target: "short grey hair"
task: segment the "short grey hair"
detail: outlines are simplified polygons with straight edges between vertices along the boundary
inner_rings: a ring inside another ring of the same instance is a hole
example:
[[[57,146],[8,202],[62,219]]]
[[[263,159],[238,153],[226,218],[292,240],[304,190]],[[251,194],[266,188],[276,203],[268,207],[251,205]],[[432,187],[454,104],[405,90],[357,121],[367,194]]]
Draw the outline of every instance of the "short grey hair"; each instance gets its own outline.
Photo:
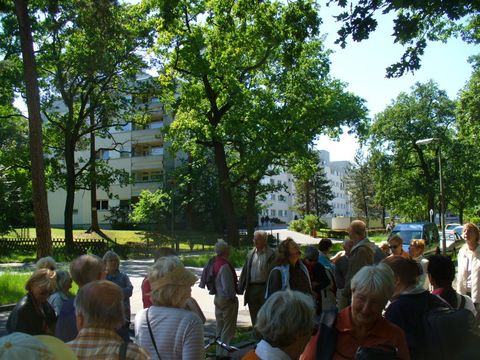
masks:
[[[87,255],[82,255],[73,260],[70,266],[70,272],[73,280],[80,287],[81,287],[92,281],[101,279],[105,271],[104,263],[98,256],[89,254]]]
[[[263,230],[258,230],[254,232],[254,240],[257,237],[259,237],[265,240],[266,242],[267,238],[267,233]]]
[[[117,330],[124,324],[125,314],[122,289],[116,284],[110,281],[104,280],[98,280],[89,283],[80,288],[74,301],[76,315],[83,315],[85,327],[105,328],[106,329]]]
[[[71,279],[69,272],[65,270],[57,270],[56,273],[56,287],[55,291],[64,292],[65,286]]]
[[[285,291],[278,291],[271,295],[265,302],[259,311],[255,328],[262,336],[264,340],[274,347],[284,348],[296,341],[298,335],[304,335],[311,334],[314,325],[315,311],[315,306],[312,297],[298,291],[287,290]]]
[[[183,306],[182,302],[189,297],[191,290],[191,286],[176,284],[167,284],[155,290],[152,288],[150,295],[150,297],[153,304],[158,306],[179,307]],[[181,260],[175,256],[160,257],[151,267],[148,274],[148,278],[151,285],[156,282],[167,274],[173,271],[178,267],[183,267]]]
[[[215,245],[215,252],[217,255],[221,255],[225,253],[229,248],[228,242],[227,244],[224,240],[218,240],[216,244]]]
[[[353,277],[351,281],[351,289],[352,293],[356,292],[362,294],[375,297],[378,296],[386,302],[392,297],[395,287],[395,278],[394,273],[388,265],[384,263],[379,263],[381,264],[362,267]]]
[[[46,268],[52,270],[56,270],[57,265],[55,259],[49,256],[45,257],[43,257],[38,260],[36,264],[36,268],[37,270],[39,269]]]
[[[103,259],[104,263],[111,262],[115,262],[118,266],[120,263],[120,258],[113,250],[109,250],[104,254]]]

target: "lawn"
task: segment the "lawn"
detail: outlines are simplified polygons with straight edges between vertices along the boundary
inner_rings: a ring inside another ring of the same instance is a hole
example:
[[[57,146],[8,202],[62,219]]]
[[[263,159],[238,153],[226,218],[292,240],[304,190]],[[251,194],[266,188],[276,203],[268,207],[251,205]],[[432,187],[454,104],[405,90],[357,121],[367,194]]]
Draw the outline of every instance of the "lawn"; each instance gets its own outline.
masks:
[[[16,272],[4,272],[0,274],[0,305],[10,304],[18,302],[26,293],[25,284],[30,276],[31,274],[31,270],[24,273],[14,271]],[[78,286],[74,283],[72,283],[71,294],[75,294],[78,290]]]

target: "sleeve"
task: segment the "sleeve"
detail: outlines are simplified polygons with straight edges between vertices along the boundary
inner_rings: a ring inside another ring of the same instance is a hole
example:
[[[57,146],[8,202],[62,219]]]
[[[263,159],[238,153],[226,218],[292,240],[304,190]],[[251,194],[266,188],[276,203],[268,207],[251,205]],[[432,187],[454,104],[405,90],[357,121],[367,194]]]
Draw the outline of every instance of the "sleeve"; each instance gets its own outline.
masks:
[[[250,257],[250,252],[248,256],[247,254],[247,257],[242,269],[238,284],[238,292],[239,294],[243,294],[246,289],[247,279],[247,269]]]
[[[320,290],[321,290],[325,289],[329,284],[330,286],[330,280],[327,275],[325,268],[322,264],[318,263],[317,262],[314,269],[315,273],[315,276],[318,281],[319,285],[316,287]]]
[[[147,277],[146,276],[142,282],[141,288],[142,296],[143,308],[147,308],[153,305],[152,304],[150,297],[151,287]]]
[[[268,280],[268,291],[267,298],[270,297],[273,293],[282,289],[282,283],[281,274],[279,270],[275,269],[273,269],[270,274]]]
[[[230,299],[234,299],[236,296],[236,291],[232,271],[231,273],[230,267],[226,264],[221,267],[217,276],[219,277],[221,285],[225,293],[226,297]]]
[[[127,299],[131,297],[133,292],[133,286],[128,276],[129,275],[123,274],[123,278],[124,278],[123,282],[125,286],[124,286],[122,290],[124,295],[124,298]]]
[[[192,321],[186,331],[182,351],[182,360],[200,360],[204,359],[204,340],[203,325],[197,318],[196,321]]]

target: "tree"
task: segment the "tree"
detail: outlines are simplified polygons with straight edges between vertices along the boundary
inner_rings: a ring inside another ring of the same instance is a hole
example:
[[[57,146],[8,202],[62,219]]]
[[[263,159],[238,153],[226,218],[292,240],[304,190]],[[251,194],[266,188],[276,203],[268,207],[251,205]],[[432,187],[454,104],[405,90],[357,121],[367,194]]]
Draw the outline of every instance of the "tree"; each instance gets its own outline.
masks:
[[[379,203],[379,199],[377,199],[374,179],[375,173],[371,160],[363,154],[362,150],[358,150],[355,156],[353,166],[350,167],[347,172],[344,181],[345,187],[349,195],[352,206],[355,213],[363,215],[367,222],[367,226],[369,226],[369,219],[381,216],[384,223],[383,212],[383,207],[377,203]]]
[[[19,28],[19,34],[22,53],[26,94],[26,99],[29,117],[29,143],[31,167],[32,185],[32,199],[35,216],[37,243],[37,257],[47,256],[52,254],[51,234],[45,180],[41,118],[40,107],[40,94],[38,81],[37,66],[35,57],[33,40],[29,17],[27,0],[15,0],[15,10]]]
[[[327,55],[318,37],[319,21],[314,3],[307,1],[280,3],[271,1],[230,3],[223,0],[199,1],[154,2],[153,16],[162,15],[158,28],[158,43],[155,49],[163,64],[161,79],[164,89],[163,102],[175,108],[176,118],[168,133],[175,147],[195,155],[199,148],[208,148],[213,152],[229,242],[238,245],[237,217],[238,211],[233,198],[237,188],[247,184],[249,219],[253,219],[254,203],[258,193],[256,188],[275,158],[281,158],[287,151],[274,151],[284,145],[292,154],[291,145],[307,147],[316,135],[335,127],[344,122],[355,122],[364,115],[361,99],[344,92],[344,84],[330,78]]]
[[[158,190],[153,193],[147,190],[143,190],[140,194],[138,202],[133,205],[133,209],[130,218],[134,223],[147,224],[153,224],[157,231],[163,230],[166,217],[169,211],[171,204],[171,196],[161,190]]]
[[[394,42],[403,45],[407,45],[407,48],[399,61],[387,68],[387,77],[400,77],[407,71],[414,71],[420,69],[420,62],[428,41],[440,41],[445,42],[450,36],[461,36],[466,41],[472,43],[478,43],[480,38],[479,28],[479,17],[480,5],[477,1],[461,0],[440,1],[432,0],[417,1],[413,0],[402,1],[388,0],[359,0],[355,1],[339,0],[332,0],[328,3],[336,3],[341,7],[350,9],[339,14],[336,18],[343,23],[341,28],[338,32],[339,37],[336,42],[345,47],[349,35],[355,41],[361,41],[367,39],[371,32],[375,31],[378,23],[374,16],[378,13],[384,15],[390,13],[396,13],[393,31]]]
[[[105,161],[97,161],[91,151],[87,152],[90,134],[113,139],[110,134],[110,129],[124,125],[133,120],[136,105],[129,96],[136,90],[131,84],[137,85],[134,77],[144,65],[142,57],[136,50],[144,40],[145,31],[135,7],[106,0],[98,1],[82,1],[72,0],[55,3],[51,6],[37,10],[42,14],[37,25],[39,41],[39,58],[43,71],[43,112],[54,158],[63,160],[54,167],[59,185],[66,190],[66,197],[64,217],[65,231],[65,239],[67,250],[73,247],[73,212],[75,191],[82,188],[89,190],[94,176],[93,185],[107,189],[111,183],[116,181],[122,184],[127,181],[128,173],[119,169],[111,169]],[[88,155],[84,157],[76,158],[76,152],[84,149]]]
[[[438,192],[438,165],[437,156],[438,146],[421,146],[416,143],[419,139],[437,138],[442,146],[449,143],[455,119],[454,114],[455,104],[448,97],[445,91],[439,89],[436,83],[431,81],[425,84],[417,83],[412,89],[410,93],[402,93],[382,112],[377,115],[370,129],[370,148],[372,156],[372,162],[375,169],[375,181],[377,196],[391,212],[416,220],[429,218],[429,209],[438,209],[439,200],[435,201],[435,196]]]
[[[320,164],[318,153],[313,152],[310,159],[302,163],[298,163],[294,170],[295,177],[296,211],[302,215],[315,214],[318,218],[332,212],[333,208],[329,202],[334,199],[330,183],[326,176],[325,170]]]

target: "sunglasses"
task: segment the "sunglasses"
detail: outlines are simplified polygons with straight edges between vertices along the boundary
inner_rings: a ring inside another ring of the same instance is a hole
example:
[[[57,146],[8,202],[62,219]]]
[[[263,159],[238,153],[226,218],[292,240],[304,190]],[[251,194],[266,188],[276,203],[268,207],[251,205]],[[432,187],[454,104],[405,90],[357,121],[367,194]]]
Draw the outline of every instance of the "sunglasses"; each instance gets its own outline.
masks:
[[[399,245],[392,245],[388,247],[391,249],[395,249],[399,247]]]

